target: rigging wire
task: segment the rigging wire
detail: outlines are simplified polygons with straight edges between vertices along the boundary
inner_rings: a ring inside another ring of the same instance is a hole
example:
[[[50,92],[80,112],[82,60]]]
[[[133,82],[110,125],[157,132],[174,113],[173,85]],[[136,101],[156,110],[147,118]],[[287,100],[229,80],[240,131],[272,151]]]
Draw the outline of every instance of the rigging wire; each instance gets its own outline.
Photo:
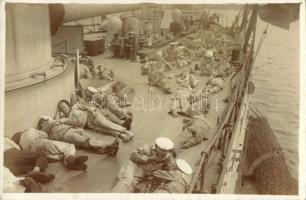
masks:
[[[267,35],[267,30],[269,25],[267,22],[265,30],[263,32],[260,40],[257,46],[255,54],[253,61],[253,63],[254,63],[260,50],[261,50],[261,48]]]

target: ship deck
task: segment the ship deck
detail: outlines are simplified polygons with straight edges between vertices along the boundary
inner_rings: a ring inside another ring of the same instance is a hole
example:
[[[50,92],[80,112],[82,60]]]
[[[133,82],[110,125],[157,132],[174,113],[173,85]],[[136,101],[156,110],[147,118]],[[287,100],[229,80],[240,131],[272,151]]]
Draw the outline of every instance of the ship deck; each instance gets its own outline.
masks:
[[[46,171],[56,174],[55,180],[48,184],[44,185],[45,189],[50,192],[78,192],[91,193],[104,192],[109,193],[116,182],[116,178],[121,166],[128,161],[130,153],[135,149],[145,144],[154,142],[155,138],[159,136],[164,136],[173,140],[180,134],[183,125],[182,121],[184,117],[171,117],[163,106],[159,107],[159,104],[164,105],[168,95],[166,95],[157,88],[148,86],[147,76],[142,76],[140,72],[140,63],[133,63],[127,60],[117,59],[110,58],[109,52],[105,52],[104,54],[92,57],[96,65],[102,63],[111,67],[114,71],[116,80],[121,80],[135,88],[134,106],[128,107],[133,113],[134,117],[131,130],[134,134],[134,139],[127,143],[121,142],[117,157],[109,157],[82,149],[78,149],[77,155],[88,155],[89,159],[87,162],[88,167],[86,171],[75,171],[66,169],[62,163],[51,163]],[[214,99],[212,102],[211,109],[207,117],[212,124],[212,131],[216,125],[218,117],[221,117],[226,105],[222,100],[228,97],[230,91],[229,86],[229,76],[225,82],[225,86],[223,90],[214,95]],[[183,151],[178,156],[190,163],[194,170],[200,157],[200,153],[210,140],[207,140],[198,145]],[[205,181],[204,188],[209,193],[211,186],[217,176],[216,167],[218,160],[212,163],[208,163],[208,171],[205,176]],[[107,135],[100,134],[87,130],[98,138],[109,141],[115,139]],[[208,77],[198,76],[200,81],[197,87],[204,87]],[[153,101],[149,99],[152,97]],[[159,97],[159,101],[156,97]]]

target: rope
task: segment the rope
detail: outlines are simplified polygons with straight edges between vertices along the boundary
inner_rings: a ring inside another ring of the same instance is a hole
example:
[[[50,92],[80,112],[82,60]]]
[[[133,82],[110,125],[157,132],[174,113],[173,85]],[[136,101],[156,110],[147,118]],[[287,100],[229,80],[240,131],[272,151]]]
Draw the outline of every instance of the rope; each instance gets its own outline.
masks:
[[[209,157],[207,153],[204,151],[202,152],[201,153],[201,158],[198,166],[202,166],[200,167],[198,167],[196,173],[194,175],[189,187],[188,193],[192,193],[193,189],[194,189],[199,177],[202,172],[202,170],[205,166],[207,162]]]
[[[253,61],[254,63],[256,59],[259,52],[266,37],[267,33],[267,31],[269,24],[267,23],[266,27],[263,33],[262,34],[261,38],[257,47]]]

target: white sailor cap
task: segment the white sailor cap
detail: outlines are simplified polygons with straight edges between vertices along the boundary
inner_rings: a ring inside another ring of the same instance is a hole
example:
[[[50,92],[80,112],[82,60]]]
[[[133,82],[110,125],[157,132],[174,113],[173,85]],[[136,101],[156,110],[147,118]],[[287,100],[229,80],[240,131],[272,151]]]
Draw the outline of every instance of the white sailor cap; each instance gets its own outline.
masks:
[[[88,61],[88,59],[86,58],[80,58],[80,61]]]
[[[174,148],[174,143],[169,139],[165,137],[159,137],[155,140],[155,144],[161,149],[165,151],[166,151],[170,150]]]
[[[89,86],[88,85],[87,90],[93,93],[97,93],[97,89],[91,86]]]
[[[213,51],[209,50],[207,50],[205,56],[208,57],[213,57]]]
[[[68,59],[69,57],[69,56],[65,54],[61,54],[60,56],[61,56]]]
[[[176,162],[176,164],[179,170],[188,175],[192,174],[192,170],[193,171],[191,167],[185,160],[181,159],[177,159]]]
[[[153,65],[157,63],[157,61],[152,61],[148,62],[148,63]]]

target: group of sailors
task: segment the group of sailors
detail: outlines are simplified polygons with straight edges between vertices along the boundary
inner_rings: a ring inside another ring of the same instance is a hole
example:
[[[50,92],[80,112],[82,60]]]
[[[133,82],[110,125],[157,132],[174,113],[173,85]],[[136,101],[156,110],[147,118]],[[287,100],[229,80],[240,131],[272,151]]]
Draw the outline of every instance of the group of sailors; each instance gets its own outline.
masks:
[[[121,58],[125,59],[136,60],[138,50],[145,46],[151,46],[158,43],[163,41],[164,37],[160,37],[156,34],[153,33],[153,26],[148,20],[144,24],[144,30],[142,35],[138,35],[132,31],[123,35],[118,33],[113,34],[113,37],[110,43],[112,54],[112,58]],[[216,21],[217,16],[215,13],[209,17],[207,12],[203,12],[197,20],[191,16],[189,17],[184,15],[182,19],[182,24],[183,30],[187,30],[196,25],[197,26],[195,22],[198,22],[200,28],[206,30],[208,22]],[[166,35],[167,37],[171,37],[171,35],[162,33],[164,32],[162,30],[161,35]]]
[[[177,138],[173,141],[165,137],[157,137],[155,142],[138,148],[130,154],[130,160],[122,166],[118,174],[118,180],[111,192],[152,192],[175,193],[187,193],[191,180],[192,168],[185,160],[176,158],[182,150],[189,148],[209,139],[211,132],[211,123],[206,117],[210,109],[210,97],[223,89],[225,78],[231,74],[231,68],[229,64],[229,56],[225,46],[232,41],[230,37],[220,29],[205,32],[188,39],[188,41],[198,40],[197,42],[201,47],[196,49],[181,42],[170,43],[170,45],[159,53],[147,56],[145,62],[141,68],[141,75],[147,75],[149,85],[160,88],[166,93],[172,95],[172,105],[168,113],[175,117],[182,116],[186,117],[182,131]],[[38,120],[37,127],[32,127],[16,133],[12,138],[5,138],[4,159],[5,172],[4,191],[9,192],[43,192],[41,184],[51,182],[56,176],[47,172],[48,163],[57,160],[61,160],[66,168],[72,170],[87,170],[88,155],[75,155],[78,147],[87,148],[96,153],[115,156],[119,150],[120,140],[127,143],[133,139],[132,127],[133,115],[126,107],[131,106],[135,92],[133,88],[125,83],[115,79],[114,74],[110,67],[102,64],[96,66],[91,58],[82,53],[80,60],[80,70],[81,78],[96,78],[105,79],[110,82],[98,88],[90,86],[71,95],[70,100],[59,100],[54,117],[42,116]],[[114,57],[126,57],[135,56],[135,37],[131,32],[127,41],[122,44],[122,38],[115,34],[111,44],[113,49]],[[85,129],[100,133],[111,135],[116,138],[110,142],[99,139]],[[209,78],[205,85],[199,85],[198,77],[205,76]],[[66,63],[67,57],[62,55],[60,60]]]
[[[119,179],[112,192],[150,192],[173,193],[187,193],[190,186],[191,180],[192,169],[188,163],[184,160],[179,159],[173,160],[184,150],[199,144],[204,140],[208,140],[211,135],[212,123],[206,117],[211,108],[210,98],[216,94],[223,90],[225,80],[232,72],[230,64],[230,59],[231,55],[226,47],[233,41],[222,29],[212,29],[204,34],[201,39],[201,35],[194,36],[200,41],[202,47],[195,50],[179,42],[172,43],[160,52],[148,58],[141,68],[141,74],[148,76],[149,85],[157,87],[161,89],[166,93],[172,95],[172,101],[173,105],[169,110],[169,114],[175,117],[183,116],[188,117],[183,120],[184,125],[181,132],[173,142],[167,138],[157,138],[154,144],[149,144],[137,149],[131,153],[129,162],[122,167],[117,178]],[[197,77],[204,76],[209,77],[204,85],[200,85]]]
[[[131,32],[130,31],[127,37],[123,37],[121,36],[117,33],[114,34],[110,44],[111,45],[112,53],[113,53],[112,57],[115,58],[121,58],[125,59],[136,60],[136,54],[139,47],[138,39],[135,33]]]

